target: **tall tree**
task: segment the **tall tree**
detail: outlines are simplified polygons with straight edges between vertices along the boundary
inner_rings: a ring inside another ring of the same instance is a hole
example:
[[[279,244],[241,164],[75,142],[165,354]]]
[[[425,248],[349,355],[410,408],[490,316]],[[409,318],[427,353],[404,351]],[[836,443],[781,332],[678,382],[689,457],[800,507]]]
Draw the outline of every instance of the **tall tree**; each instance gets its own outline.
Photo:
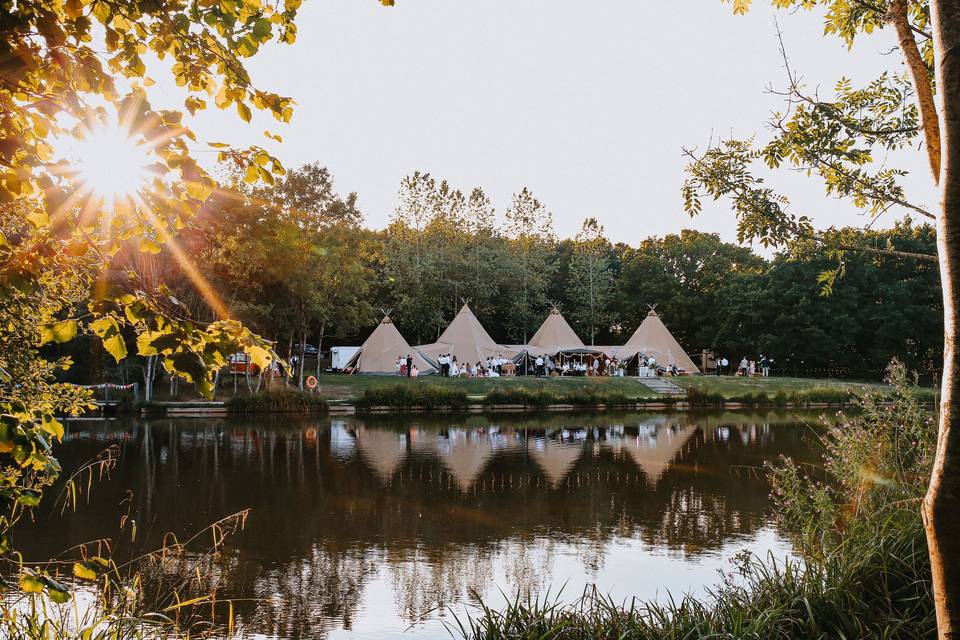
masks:
[[[572,259],[570,265],[570,282],[572,305],[569,309],[569,314],[574,323],[585,329],[592,345],[600,328],[609,320],[608,307],[613,291],[612,247],[604,235],[604,229],[595,218],[587,218],[583,223],[580,231],[576,237]]]
[[[775,245],[801,238],[825,244],[834,252],[839,264],[819,276],[828,291],[843,272],[843,253],[857,251],[938,263],[943,290],[944,344],[938,448],[931,479],[922,509],[930,554],[940,638],[960,638],[960,541],[954,533],[960,528],[960,349],[956,343],[960,329],[960,287],[956,282],[960,261],[960,65],[956,52],[960,46],[960,4],[955,0],[772,0],[776,7],[824,8],[827,34],[836,34],[850,46],[858,36],[891,27],[895,32],[906,74],[887,74],[859,89],[842,78],[831,101],[805,90],[787,63],[786,111],[774,115],[769,125],[774,135],[766,145],[756,149],[751,141],[727,140],[701,154],[692,153],[683,195],[688,212],[699,212],[701,196],[730,198],[739,221],[740,238]],[[937,221],[937,255],[911,253],[892,246],[847,245],[829,229],[816,231],[809,218],[791,212],[788,199],[764,184],[754,171],[754,163],[761,159],[772,168],[787,164],[821,176],[830,195],[842,197],[876,217],[894,206]],[[899,180],[905,172],[873,162],[887,151],[914,148],[919,140],[940,198],[936,213],[909,198]],[[748,11],[750,0],[732,0],[736,14]]]
[[[546,298],[554,266],[549,254],[555,243],[552,214],[526,187],[513,196],[511,204],[507,210],[505,228],[513,256],[513,262],[509,265],[512,275],[510,286],[511,295],[507,296],[506,305],[508,309],[508,326],[515,339],[522,339],[524,344],[541,320],[548,303]]]
[[[433,199],[436,189],[436,182],[430,174],[417,171],[402,180],[398,196],[399,201],[387,230],[387,240],[384,247],[386,274],[390,285],[391,301],[396,321],[407,329],[417,342],[423,342],[430,334],[431,323],[419,306],[424,301],[425,286],[423,269],[425,258],[424,234],[433,210]]]

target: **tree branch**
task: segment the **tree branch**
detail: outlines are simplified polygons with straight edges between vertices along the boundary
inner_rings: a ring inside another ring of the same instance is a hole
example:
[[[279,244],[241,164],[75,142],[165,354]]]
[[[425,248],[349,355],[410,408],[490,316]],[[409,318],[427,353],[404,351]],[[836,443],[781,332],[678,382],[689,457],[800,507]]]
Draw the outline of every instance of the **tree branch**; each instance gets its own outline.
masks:
[[[907,15],[907,0],[893,0],[886,18],[896,29],[899,45],[912,80],[918,101],[921,125],[926,143],[929,163],[935,183],[939,183],[941,156],[940,126],[928,69],[922,58]]]

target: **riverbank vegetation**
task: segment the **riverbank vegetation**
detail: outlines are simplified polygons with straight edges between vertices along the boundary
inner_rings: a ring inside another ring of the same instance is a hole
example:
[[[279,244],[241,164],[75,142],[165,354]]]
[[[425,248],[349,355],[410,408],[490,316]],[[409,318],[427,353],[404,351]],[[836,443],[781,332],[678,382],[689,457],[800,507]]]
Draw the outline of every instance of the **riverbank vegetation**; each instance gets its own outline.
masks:
[[[615,602],[592,590],[570,604],[557,597],[519,597],[505,603],[481,602],[466,613],[460,612],[452,630],[469,640],[520,639],[585,640],[595,638],[623,638],[666,639],[713,637],[773,639],[808,638],[930,638],[936,631],[929,560],[919,508],[933,459],[937,416],[920,404],[900,365],[891,370],[895,390],[892,404],[873,394],[862,396],[857,416],[826,427],[824,467],[802,467],[787,459],[769,464],[765,471],[773,487],[774,513],[784,528],[792,533],[799,558],[787,561],[741,554],[734,574],[726,578],[707,598],[679,597],[658,602]]]
[[[307,414],[326,413],[328,406],[327,401],[316,394],[291,388],[260,392],[253,394],[232,396],[226,404],[229,415],[278,414],[286,413]]]

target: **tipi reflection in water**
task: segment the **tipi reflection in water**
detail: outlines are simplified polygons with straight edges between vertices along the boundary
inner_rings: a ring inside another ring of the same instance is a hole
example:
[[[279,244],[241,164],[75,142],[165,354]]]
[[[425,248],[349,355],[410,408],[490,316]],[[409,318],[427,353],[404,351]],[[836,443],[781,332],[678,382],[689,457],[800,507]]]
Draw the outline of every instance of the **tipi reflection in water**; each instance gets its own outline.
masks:
[[[384,483],[388,483],[399,468],[408,452],[406,432],[358,427],[356,436],[357,446],[363,459],[375,472]]]
[[[610,439],[611,447],[616,451],[625,452],[635,465],[643,472],[648,484],[653,488],[666,472],[697,430],[696,426],[686,425],[667,424],[666,419],[663,418],[654,422],[648,422],[638,425],[638,435],[623,434]]]
[[[543,471],[545,477],[552,487],[556,487],[561,484],[582,454],[584,448],[579,444],[568,444],[545,439],[534,442],[530,448],[530,452]]]

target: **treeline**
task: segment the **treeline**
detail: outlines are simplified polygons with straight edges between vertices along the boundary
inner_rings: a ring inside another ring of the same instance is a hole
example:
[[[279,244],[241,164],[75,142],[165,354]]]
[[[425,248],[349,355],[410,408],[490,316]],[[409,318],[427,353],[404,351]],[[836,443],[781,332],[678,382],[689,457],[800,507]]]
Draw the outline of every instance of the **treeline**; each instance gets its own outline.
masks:
[[[623,344],[652,305],[691,355],[708,348],[733,360],[762,353],[775,358],[780,373],[877,377],[894,355],[913,369],[929,375],[942,350],[942,321],[939,282],[935,264],[808,243],[766,259],[743,247],[721,241],[717,235],[689,230],[633,245],[610,242],[596,218],[588,218],[574,239],[558,239],[549,209],[525,188],[515,194],[500,216],[481,188],[466,193],[431,175],[417,172],[402,179],[395,211],[386,230],[367,230],[355,195],[339,196],[327,169],[313,163],[293,171],[273,186],[249,186],[242,175],[226,174],[224,183],[232,185],[209,200],[201,216],[181,236],[179,251],[148,255],[130,251],[140,270],[171,286],[175,297],[201,319],[210,319],[220,306],[277,344],[280,355],[296,353],[306,345],[360,344],[387,310],[412,345],[434,341],[466,299],[493,337],[506,344],[524,343],[542,322],[551,304],[557,304],[587,344]],[[839,231],[846,245],[935,253],[934,229],[905,220],[889,230],[863,232],[847,229]],[[824,273],[839,272],[831,294],[825,296]]]

